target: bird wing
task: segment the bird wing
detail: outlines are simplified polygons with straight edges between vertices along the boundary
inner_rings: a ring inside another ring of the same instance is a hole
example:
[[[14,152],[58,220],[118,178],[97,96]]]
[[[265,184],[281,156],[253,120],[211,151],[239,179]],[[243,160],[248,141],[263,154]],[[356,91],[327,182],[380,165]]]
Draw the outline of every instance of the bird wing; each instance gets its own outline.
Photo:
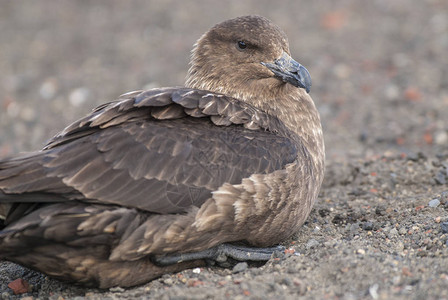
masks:
[[[48,143],[42,151],[10,160],[0,161],[0,202],[52,202],[76,200],[87,202],[118,205],[161,214],[186,212],[190,206],[199,206],[211,197],[211,193],[225,183],[238,184],[244,178],[256,173],[266,174],[283,168],[297,158],[297,150],[288,130],[277,119],[262,112],[249,105],[220,94],[185,88],[165,88],[127,94],[118,100],[98,107],[92,113],[70,125]]]

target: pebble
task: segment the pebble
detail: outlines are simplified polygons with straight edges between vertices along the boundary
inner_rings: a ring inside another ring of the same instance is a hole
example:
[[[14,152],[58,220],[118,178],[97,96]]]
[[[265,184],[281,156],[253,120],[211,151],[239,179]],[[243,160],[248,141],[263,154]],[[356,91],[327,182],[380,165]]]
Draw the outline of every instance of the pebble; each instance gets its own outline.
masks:
[[[386,215],[386,208],[383,206],[377,206],[375,210],[375,213],[378,215],[382,216]]]
[[[435,180],[438,184],[443,185],[447,183],[445,175],[442,171],[439,171],[436,175],[434,179],[435,179]]]
[[[89,96],[90,93],[88,89],[84,87],[80,87],[80,88],[75,89],[71,92],[69,96],[69,100],[72,106],[79,107],[81,106],[88,100]]]
[[[407,156],[407,159],[411,161],[417,162],[420,158],[424,158],[424,155],[420,152],[417,153],[413,152],[409,152]]]
[[[347,231],[353,234],[357,233],[359,231],[359,227],[360,228],[358,223],[354,223],[352,224],[347,224],[347,225],[345,229]]]
[[[8,115],[12,118],[14,118],[18,116],[21,110],[21,107],[16,103],[18,102],[12,102],[8,105],[7,106],[6,111]]]
[[[429,207],[434,207],[432,208],[439,206],[440,202],[439,199],[434,199],[430,201],[429,200],[429,204],[428,202]]]
[[[442,202],[446,204],[444,205],[448,205],[448,191],[445,191],[441,193],[440,200]]]
[[[11,290],[12,289],[15,295],[18,295],[26,293],[31,292],[32,289],[27,281],[21,278],[19,278],[9,283],[8,286]]]
[[[396,244],[395,249],[397,252],[402,252],[404,249],[404,243],[400,241]]]
[[[121,293],[125,291],[126,290],[120,287],[113,287],[109,289],[110,292],[117,293]]]
[[[369,292],[370,296],[374,299],[378,299],[379,297],[378,291],[379,285],[375,283],[374,285],[373,283],[373,285],[369,287]]]
[[[247,270],[248,266],[247,262],[242,262],[237,264],[233,267],[232,272],[233,273],[239,273],[244,271]]]
[[[435,134],[434,139],[436,144],[439,145],[446,145],[448,142],[448,134],[444,131],[437,131]]]
[[[398,86],[391,84],[387,86],[385,90],[385,94],[388,100],[393,100],[398,99],[400,95],[400,91]]]
[[[369,231],[373,229],[373,227],[374,227],[372,222],[364,222],[362,226],[363,230],[365,230]]]
[[[404,226],[400,228],[398,232],[399,232],[400,235],[405,235],[407,232],[407,230]]]
[[[398,235],[398,232],[396,228],[392,228],[389,232],[390,237],[391,236],[395,236]]]
[[[441,228],[443,234],[448,233],[448,222],[444,222],[442,223],[441,224]]]
[[[306,245],[307,250],[308,249],[311,249],[316,247],[320,244],[317,240],[313,239],[309,239]]]
[[[26,106],[21,109],[20,114],[21,119],[25,121],[30,122],[36,119],[36,113],[34,109],[28,106]]]
[[[41,86],[39,92],[40,95],[43,99],[48,100],[52,99],[55,95],[57,91],[57,83],[55,79],[53,78],[49,78],[45,80],[45,81]]]
[[[288,286],[292,286],[293,285],[293,281],[288,277],[283,277],[279,282],[280,284]]]

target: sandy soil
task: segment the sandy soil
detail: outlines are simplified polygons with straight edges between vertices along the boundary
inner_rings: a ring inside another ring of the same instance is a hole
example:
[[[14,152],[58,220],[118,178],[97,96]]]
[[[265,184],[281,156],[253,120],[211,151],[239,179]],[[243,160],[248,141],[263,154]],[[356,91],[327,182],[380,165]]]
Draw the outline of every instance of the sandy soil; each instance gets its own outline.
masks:
[[[263,266],[238,265],[236,269],[204,268],[168,275],[138,288],[102,291],[65,284],[7,262],[0,263],[0,295],[3,300],[23,297],[59,299],[141,298],[168,299],[295,299],[299,296],[304,299],[448,299],[448,54],[448,2],[444,0],[304,1],[151,1],[14,1],[0,0],[0,158],[18,152],[38,149],[52,136],[70,122],[82,116],[97,105],[110,100],[127,91],[158,86],[182,85],[185,76],[191,46],[204,31],[221,20],[245,14],[261,14],[275,21],[289,36],[293,57],[307,67],[313,78],[312,96],[320,110],[325,132],[327,152],[327,173],[319,200],[308,221],[299,233],[284,244],[291,249],[284,257],[273,259]],[[15,296],[6,285],[17,278],[23,278],[33,286],[30,293]]]

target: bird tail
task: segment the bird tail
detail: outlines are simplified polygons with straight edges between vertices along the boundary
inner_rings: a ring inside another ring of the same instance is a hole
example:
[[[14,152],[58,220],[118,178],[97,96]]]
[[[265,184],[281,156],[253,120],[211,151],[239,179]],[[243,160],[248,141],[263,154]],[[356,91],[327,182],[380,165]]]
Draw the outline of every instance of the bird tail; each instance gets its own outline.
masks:
[[[40,203],[50,203],[68,201],[65,197],[60,196],[54,193],[64,187],[60,178],[47,176],[48,171],[44,165],[46,154],[45,152],[34,152],[30,153],[22,154],[13,157],[0,160],[0,229],[20,217],[30,212]]]
[[[14,199],[5,198],[5,195],[12,194],[17,194],[36,191],[43,187],[42,180],[47,177],[43,166],[45,156],[44,152],[33,152],[31,153],[23,154],[10,158],[0,160],[0,190],[4,193],[3,197],[0,196],[0,202],[9,201]]]

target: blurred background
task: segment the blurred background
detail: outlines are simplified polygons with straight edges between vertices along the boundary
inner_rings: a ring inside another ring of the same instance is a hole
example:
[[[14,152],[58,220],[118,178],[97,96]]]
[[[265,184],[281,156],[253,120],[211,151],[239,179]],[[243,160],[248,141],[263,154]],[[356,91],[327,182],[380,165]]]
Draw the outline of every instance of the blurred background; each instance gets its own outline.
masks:
[[[190,51],[193,44],[208,28],[225,19],[248,14],[258,14],[269,17],[288,34],[292,56],[309,70],[313,79],[311,94],[321,113],[325,134],[328,160],[334,161],[368,157],[390,153],[412,155],[419,152],[434,154],[448,151],[448,0],[383,0],[361,1],[352,0],[282,1],[253,0],[249,1],[124,1],[117,0],[89,1],[14,1],[0,0],[0,158],[17,152],[36,150],[42,147],[46,141],[71,122],[81,117],[99,104],[113,100],[121,94],[133,90],[163,86],[182,85],[187,71]]]

